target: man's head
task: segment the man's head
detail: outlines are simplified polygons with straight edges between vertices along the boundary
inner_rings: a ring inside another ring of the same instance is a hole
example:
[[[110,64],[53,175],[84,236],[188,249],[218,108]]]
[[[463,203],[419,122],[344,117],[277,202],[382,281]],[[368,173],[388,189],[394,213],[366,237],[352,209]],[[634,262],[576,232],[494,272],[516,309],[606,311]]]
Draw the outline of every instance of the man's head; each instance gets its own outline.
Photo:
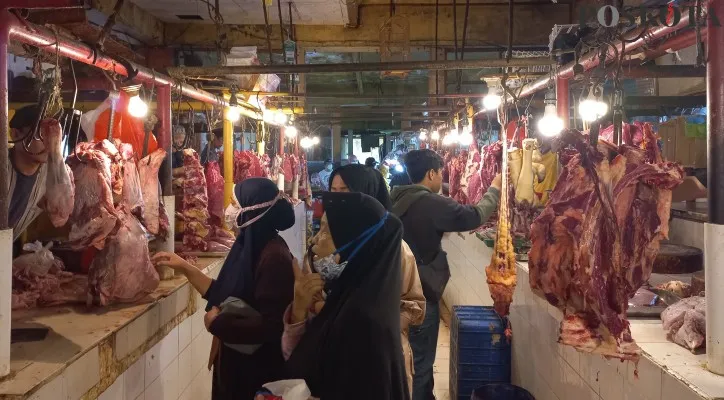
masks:
[[[424,185],[432,191],[436,193],[440,191],[442,184],[442,177],[443,159],[435,152],[428,149],[422,150],[414,150],[407,153],[404,158],[404,163],[408,174],[412,183]]]
[[[348,157],[348,163],[351,164],[359,164],[359,161],[357,157],[353,154]]]
[[[35,105],[30,105],[17,110],[10,121],[9,125],[13,140],[18,140],[25,137],[34,129],[39,113],[39,108]],[[28,138],[25,142],[28,143],[28,151],[21,141],[15,144],[16,154],[17,157],[22,157],[30,162],[39,163],[46,163],[48,156],[43,142],[41,141]]]
[[[219,128],[212,130],[213,134],[214,135],[210,135],[206,138],[211,144],[213,148],[217,149],[222,147],[223,145],[223,129]]]
[[[186,135],[186,131],[184,127],[180,125],[176,125],[173,130],[173,144],[176,148],[180,149],[183,147]]]
[[[326,159],[324,165],[324,169],[329,172],[332,172],[334,168],[333,163],[331,159]]]
[[[377,165],[377,161],[372,157],[368,157],[365,162],[365,166],[373,168]]]

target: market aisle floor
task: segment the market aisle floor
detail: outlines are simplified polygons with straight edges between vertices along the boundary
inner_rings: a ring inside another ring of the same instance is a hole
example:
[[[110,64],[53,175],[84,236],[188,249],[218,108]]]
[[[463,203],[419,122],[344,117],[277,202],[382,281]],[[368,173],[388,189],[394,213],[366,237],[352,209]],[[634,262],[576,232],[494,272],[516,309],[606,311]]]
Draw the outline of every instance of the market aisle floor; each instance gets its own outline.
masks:
[[[450,329],[449,330],[450,318],[450,313],[446,306],[441,304],[441,321],[438,340],[438,345],[436,355],[436,360],[434,366],[434,376],[435,388],[434,392],[437,400],[450,400],[449,385]]]

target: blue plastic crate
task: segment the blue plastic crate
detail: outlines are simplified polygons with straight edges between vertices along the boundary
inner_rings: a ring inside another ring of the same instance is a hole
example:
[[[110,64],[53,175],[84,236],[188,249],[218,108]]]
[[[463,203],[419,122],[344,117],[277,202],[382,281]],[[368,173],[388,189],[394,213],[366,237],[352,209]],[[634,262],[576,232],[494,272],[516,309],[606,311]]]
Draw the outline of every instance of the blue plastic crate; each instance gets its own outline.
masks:
[[[507,320],[498,316],[491,307],[471,306],[454,306],[451,324],[450,386],[451,399],[469,399],[474,389],[488,383],[509,383],[511,379],[511,345],[505,336],[505,330],[508,324]]]

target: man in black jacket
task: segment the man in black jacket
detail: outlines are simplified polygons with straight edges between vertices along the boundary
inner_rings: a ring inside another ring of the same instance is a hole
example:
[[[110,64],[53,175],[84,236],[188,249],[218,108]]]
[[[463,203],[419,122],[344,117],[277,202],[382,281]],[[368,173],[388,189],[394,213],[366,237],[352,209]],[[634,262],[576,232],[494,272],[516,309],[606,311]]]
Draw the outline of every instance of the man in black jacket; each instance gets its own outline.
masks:
[[[486,222],[497,209],[500,196],[501,175],[496,176],[487,192],[477,205],[462,205],[449,198],[438,195],[442,185],[443,159],[431,149],[412,151],[405,155],[404,163],[412,185],[394,187],[391,194],[393,203],[392,212],[400,218],[404,226],[404,239],[410,247],[415,256],[427,305],[425,318],[422,325],[410,327],[409,337],[414,357],[414,367],[413,400],[433,400],[433,365],[435,360],[439,323],[439,303],[450,276],[446,253],[442,250],[441,241],[444,233],[472,231]]]

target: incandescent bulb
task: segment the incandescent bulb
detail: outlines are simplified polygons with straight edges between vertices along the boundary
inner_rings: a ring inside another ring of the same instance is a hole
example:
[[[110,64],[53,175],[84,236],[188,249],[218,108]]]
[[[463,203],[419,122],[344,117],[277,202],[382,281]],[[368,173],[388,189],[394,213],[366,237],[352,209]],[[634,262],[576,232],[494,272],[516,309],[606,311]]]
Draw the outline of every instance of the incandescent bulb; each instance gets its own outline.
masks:
[[[431,139],[436,141],[440,139],[440,135],[438,131],[437,130],[433,130],[431,134]]]
[[[128,103],[128,113],[132,116],[136,118],[142,118],[146,116],[148,111],[148,107],[146,103],[141,99],[139,95],[131,96]]]
[[[483,105],[485,109],[486,110],[490,111],[492,110],[496,110],[500,105],[502,101],[502,97],[494,93],[488,93],[483,99]]]
[[[240,112],[238,107],[234,106],[229,106],[226,110],[225,116],[227,120],[233,123],[238,121],[240,118]]]
[[[458,137],[459,144],[465,146],[469,146],[471,145],[473,141],[473,137],[470,131],[466,130]]]
[[[564,123],[558,116],[556,110],[556,106],[553,104],[547,104],[545,108],[545,113],[543,117],[538,121],[538,129],[543,136],[549,136],[547,137],[555,136],[560,134],[564,127]]]
[[[419,139],[422,141],[428,140],[427,139],[427,131],[423,130],[421,130],[419,135]]]
[[[286,124],[287,120],[287,115],[280,111],[277,111],[274,115],[274,122],[280,125],[282,125]]]
[[[292,126],[286,126],[284,129],[284,133],[286,137],[291,139],[297,136],[298,131],[297,131],[296,127]]]
[[[579,113],[582,119],[587,122],[594,122],[608,113],[608,105],[604,102],[594,98],[590,97],[582,101],[579,105]]]
[[[319,144],[320,140],[318,136],[314,136],[311,140],[312,140],[312,144],[315,145]]]
[[[305,149],[311,148],[313,144],[311,139],[309,137],[305,137],[300,140],[300,146]]]

